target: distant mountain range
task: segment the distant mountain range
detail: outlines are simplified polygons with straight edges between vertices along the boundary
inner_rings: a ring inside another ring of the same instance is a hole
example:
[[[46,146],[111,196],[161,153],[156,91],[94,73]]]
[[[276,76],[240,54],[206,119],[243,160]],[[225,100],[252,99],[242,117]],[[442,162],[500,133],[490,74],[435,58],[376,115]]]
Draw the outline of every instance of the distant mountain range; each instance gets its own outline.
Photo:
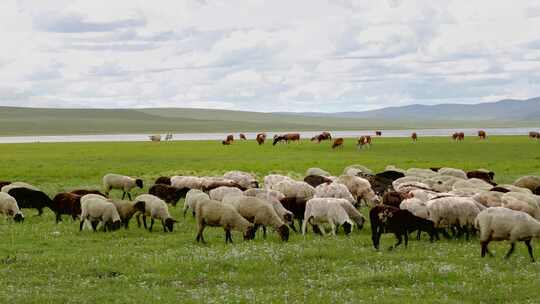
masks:
[[[268,113],[220,110],[183,108],[121,109],[71,109],[0,107],[0,135],[37,135],[157,133],[169,132],[186,133],[211,132],[290,131],[404,129],[439,128],[535,127],[540,127],[540,97],[526,100],[503,100],[498,102],[467,105],[460,104],[420,105],[412,105],[361,112],[319,113]]]
[[[472,104],[453,104],[421,105],[417,104],[395,107],[389,107],[381,109],[368,111],[356,112],[320,113],[287,113],[296,115],[353,118],[391,120],[407,121],[410,120],[471,121],[469,120],[491,121],[495,120],[512,121],[538,121],[540,124],[540,97],[524,100],[503,100],[495,102]]]

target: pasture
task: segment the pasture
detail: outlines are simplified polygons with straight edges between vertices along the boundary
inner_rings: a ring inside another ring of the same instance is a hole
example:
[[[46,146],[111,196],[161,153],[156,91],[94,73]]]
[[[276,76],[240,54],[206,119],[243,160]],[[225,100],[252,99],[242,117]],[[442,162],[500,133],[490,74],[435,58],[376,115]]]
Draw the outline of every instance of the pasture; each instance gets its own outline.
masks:
[[[110,233],[78,232],[78,224],[65,216],[63,222],[56,226],[53,213],[47,210],[43,217],[35,217],[36,210],[24,209],[26,221],[18,225],[0,218],[0,303],[132,303],[149,302],[218,303],[243,302],[396,303],[510,303],[539,303],[540,263],[531,264],[524,245],[520,242],[510,260],[502,260],[509,244],[493,242],[490,246],[496,257],[480,259],[480,247],[477,240],[443,240],[430,244],[426,236],[420,241],[410,240],[408,248],[402,247],[392,251],[385,250],[395,242],[393,235],[383,235],[380,251],[375,251],[371,244],[369,224],[348,236],[342,235],[321,237],[310,234],[305,237],[293,233],[288,243],[281,243],[275,233],[270,233],[265,241],[259,233],[254,241],[243,242],[240,234],[233,233],[234,245],[225,245],[223,229],[208,228],[205,233],[208,246],[195,243],[196,223],[191,216],[181,218],[181,203],[170,211],[179,222],[173,233],[164,234],[159,224],[153,233],[139,229],[133,219],[129,229]],[[258,145],[252,140],[242,142],[237,140],[230,146],[223,146],[218,141],[110,143],[48,143],[0,145],[0,180],[25,181],[38,186],[52,197],[56,193],[81,187],[100,188],[103,174],[112,172],[141,177],[145,182],[144,193],[159,175],[218,175],[233,169],[254,172],[261,178],[271,172],[286,174],[301,178],[308,167],[319,167],[338,175],[346,165],[361,164],[379,172],[388,165],[425,168],[446,166],[466,169],[488,168],[496,172],[496,182],[508,183],[525,174],[540,175],[540,143],[524,137],[489,137],[486,142],[470,137],[459,143],[446,138],[420,138],[415,144],[408,138],[374,138],[373,148],[357,151],[354,139],[346,139],[344,148],[331,150],[329,141],[318,144],[303,140],[300,144]],[[533,240],[536,257],[540,257],[540,244]],[[112,191],[114,198],[122,193]]]

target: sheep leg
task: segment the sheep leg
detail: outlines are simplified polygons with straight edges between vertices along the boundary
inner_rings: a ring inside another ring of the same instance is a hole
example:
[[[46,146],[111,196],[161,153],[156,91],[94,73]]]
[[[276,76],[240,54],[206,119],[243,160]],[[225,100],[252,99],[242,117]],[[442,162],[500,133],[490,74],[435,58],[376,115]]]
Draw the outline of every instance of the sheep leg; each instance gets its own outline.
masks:
[[[531,259],[531,262],[535,262],[535,260],[533,254],[533,249],[531,245],[531,240],[528,240],[524,241],[524,242],[527,247],[529,255]]]
[[[325,228],[321,225],[322,226],[316,225],[314,225],[314,227],[318,227],[318,228],[323,236],[327,235],[326,234]]]
[[[82,219],[80,222],[80,228],[79,226],[80,230],[78,231],[82,231],[84,225],[84,221],[86,220]]]
[[[150,225],[149,230],[148,228],[149,232],[152,232],[152,230],[154,223],[154,218],[151,218]]]
[[[293,220],[290,225],[290,227],[294,232],[298,232],[296,229],[295,225],[294,224],[294,220]]]
[[[125,220],[124,223],[124,228],[127,229],[128,229],[129,220]]]
[[[197,242],[202,242],[204,244],[206,243],[203,237],[203,231],[205,227],[204,225],[199,225],[198,230],[197,236],[196,238]]]
[[[61,215],[60,213],[56,213],[56,224],[58,224],[61,220],[62,222]]]
[[[93,231],[96,232],[97,230],[98,222],[96,221],[92,221],[91,224]]]
[[[419,229],[417,233],[417,240],[420,240],[421,238],[421,230]],[[431,237],[431,241],[433,241],[433,237]]]
[[[161,221],[163,228],[164,232],[167,232],[167,227],[166,229],[165,221],[161,220]]]
[[[331,220],[330,224],[331,228],[331,233],[334,237],[336,234],[336,226]]]
[[[307,224],[308,220],[304,219],[304,220],[301,227],[303,228],[301,228],[302,230],[302,235],[305,235],[306,233],[307,228]]]
[[[408,233],[405,233],[404,237],[405,243],[405,247],[409,246],[408,245]]]
[[[136,216],[137,224],[140,229],[141,226],[140,218],[141,214],[139,212]]]
[[[515,242],[511,243],[511,246],[508,252],[505,256],[505,259],[508,259],[511,255],[513,252],[515,248],[515,243],[513,243]]]
[[[147,228],[146,215],[143,214],[143,225],[146,230]]]
[[[132,198],[130,192],[127,192],[128,199],[131,201],[132,201]]]
[[[233,243],[232,238],[232,236],[230,230],[226,230],[225,233],[225,235],[226,245],[228,242]]]
[[[41,208],[36,209],[38,210],[38,212],[37,216],[42,216],[43,213],[43,209]]]
[[[126,192],[124,190],[122,197],[122,199],[123,201],[126,195]]]
[[[262,227],[263,233],[263,238],[266,239],[266,233],[267,231],[266,226],[263,225]]]
[[[398,247],[402,242],[402,235],[396,233],[395,235],[397,239],[397,243],[393,246],[390,246],[388,250],[391,250]]]

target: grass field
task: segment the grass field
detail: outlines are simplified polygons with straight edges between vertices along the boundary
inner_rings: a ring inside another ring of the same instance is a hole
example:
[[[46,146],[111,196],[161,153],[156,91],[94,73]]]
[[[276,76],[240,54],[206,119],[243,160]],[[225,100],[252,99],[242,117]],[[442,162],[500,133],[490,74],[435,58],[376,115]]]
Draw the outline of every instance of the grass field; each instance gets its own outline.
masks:
[[[255,241],[243,242],[239,234],[233,234],[234,245],[225,245],[223,231],[212,227],[204,232],[209,245],[200,245],[195,242],[195,221],[190,217],[183,219],[178,207],[170,209],[180,222],[172,234],[164,234],[160,226],[152,233],[139,229],[133,221],[130,229],[109,233],[78,232],[78,223],[66,219],[56,226],[52,212],[47,210],[43,217],[35,217],[36,211],[25,209],[26,221],[21,225],[0,219],[0,303],[173,303],[287,302],[352,303],[372,302],[381,303],[540,303],[540,263],[530,264],[524,245],[519,244],[510,260],[501,259],[509,246],[505,243],[491,243],[496,258],[481,259],[478,241],[446,240],[431,244],[427,239],[410,241],[408,249],[374,251],[371,244],[369,226],[348,236],[325,237],[292,235],[288,243],[281,243],[273,232],[264,240],[258,235]],[[527,174],[540,175],[540,144],[525,137],[491,137],[485,142],[470,138],[462,143],[453,143],[447,138],[423,138],[415,145],[407,139],[376,138],[371,150],[356,151],[352,139],[346,140],[344,149],[331,151],[328,143],[318,145],[307,142],[273,147],[269,144],[258,146],[252,141],[235,143],[227,147],[215,142],[10,144],[0,145],[0,180],[25,181],[38,186],[52,196],[58,192],[81,187],[99,187],[102,174],[110,172],[141,176],[146,181],[145,192],[156,176],[178,174],[214,175],[232,169],[255,172],[261,178],[270,172],[288,173],[301,178],[308,167],[318,166],[338,175],[347,164],[362,164],[378,171],[391,164],[404,168],[446,166],[468,169],[489,168],[497,173],[496,180],[501,183],[511,182],[519,176]],[[386,248],[394,243],[393,235],[383,235],[381,248]],[[540,245],[533,243],[536,255],[540,259]]]
[[[412,119],[400,121],[395,119],[390,120],[321,116],[323,117],[313,117],[288,114],[248,112],[221,110],[199,109],[159,109],[50,109],[0,107],[0,136],[86,134],[109,134],[162,133],[166,132],[187,133],[216,132],[239,132],[280,131],[294,130],[301,131],[332,130],[366,130],[385,129],[458,128],[519,127],[537,126],[539,122],[532,120],[527,121],[517,120],[510,121],[502,120],[484,120],[474,119],[455,121]]]

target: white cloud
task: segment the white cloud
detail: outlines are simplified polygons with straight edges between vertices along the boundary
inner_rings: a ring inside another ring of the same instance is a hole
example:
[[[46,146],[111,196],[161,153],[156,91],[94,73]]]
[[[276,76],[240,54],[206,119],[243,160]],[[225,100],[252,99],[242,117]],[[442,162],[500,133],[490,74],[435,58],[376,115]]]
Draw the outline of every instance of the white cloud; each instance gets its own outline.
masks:
[[[160,1],[158,5],[151,1],[19,0],[0,1],[0,105],[68,107],[205,107],[268,111],[354,111],[411,103],[468,102],[493,101],[502,98],[526,98],[540,95],[540,17],[538,4],[531,0],[503,1],[465,1],[391,0],[384,1],[354,0],[242,1],[212,0]]]

